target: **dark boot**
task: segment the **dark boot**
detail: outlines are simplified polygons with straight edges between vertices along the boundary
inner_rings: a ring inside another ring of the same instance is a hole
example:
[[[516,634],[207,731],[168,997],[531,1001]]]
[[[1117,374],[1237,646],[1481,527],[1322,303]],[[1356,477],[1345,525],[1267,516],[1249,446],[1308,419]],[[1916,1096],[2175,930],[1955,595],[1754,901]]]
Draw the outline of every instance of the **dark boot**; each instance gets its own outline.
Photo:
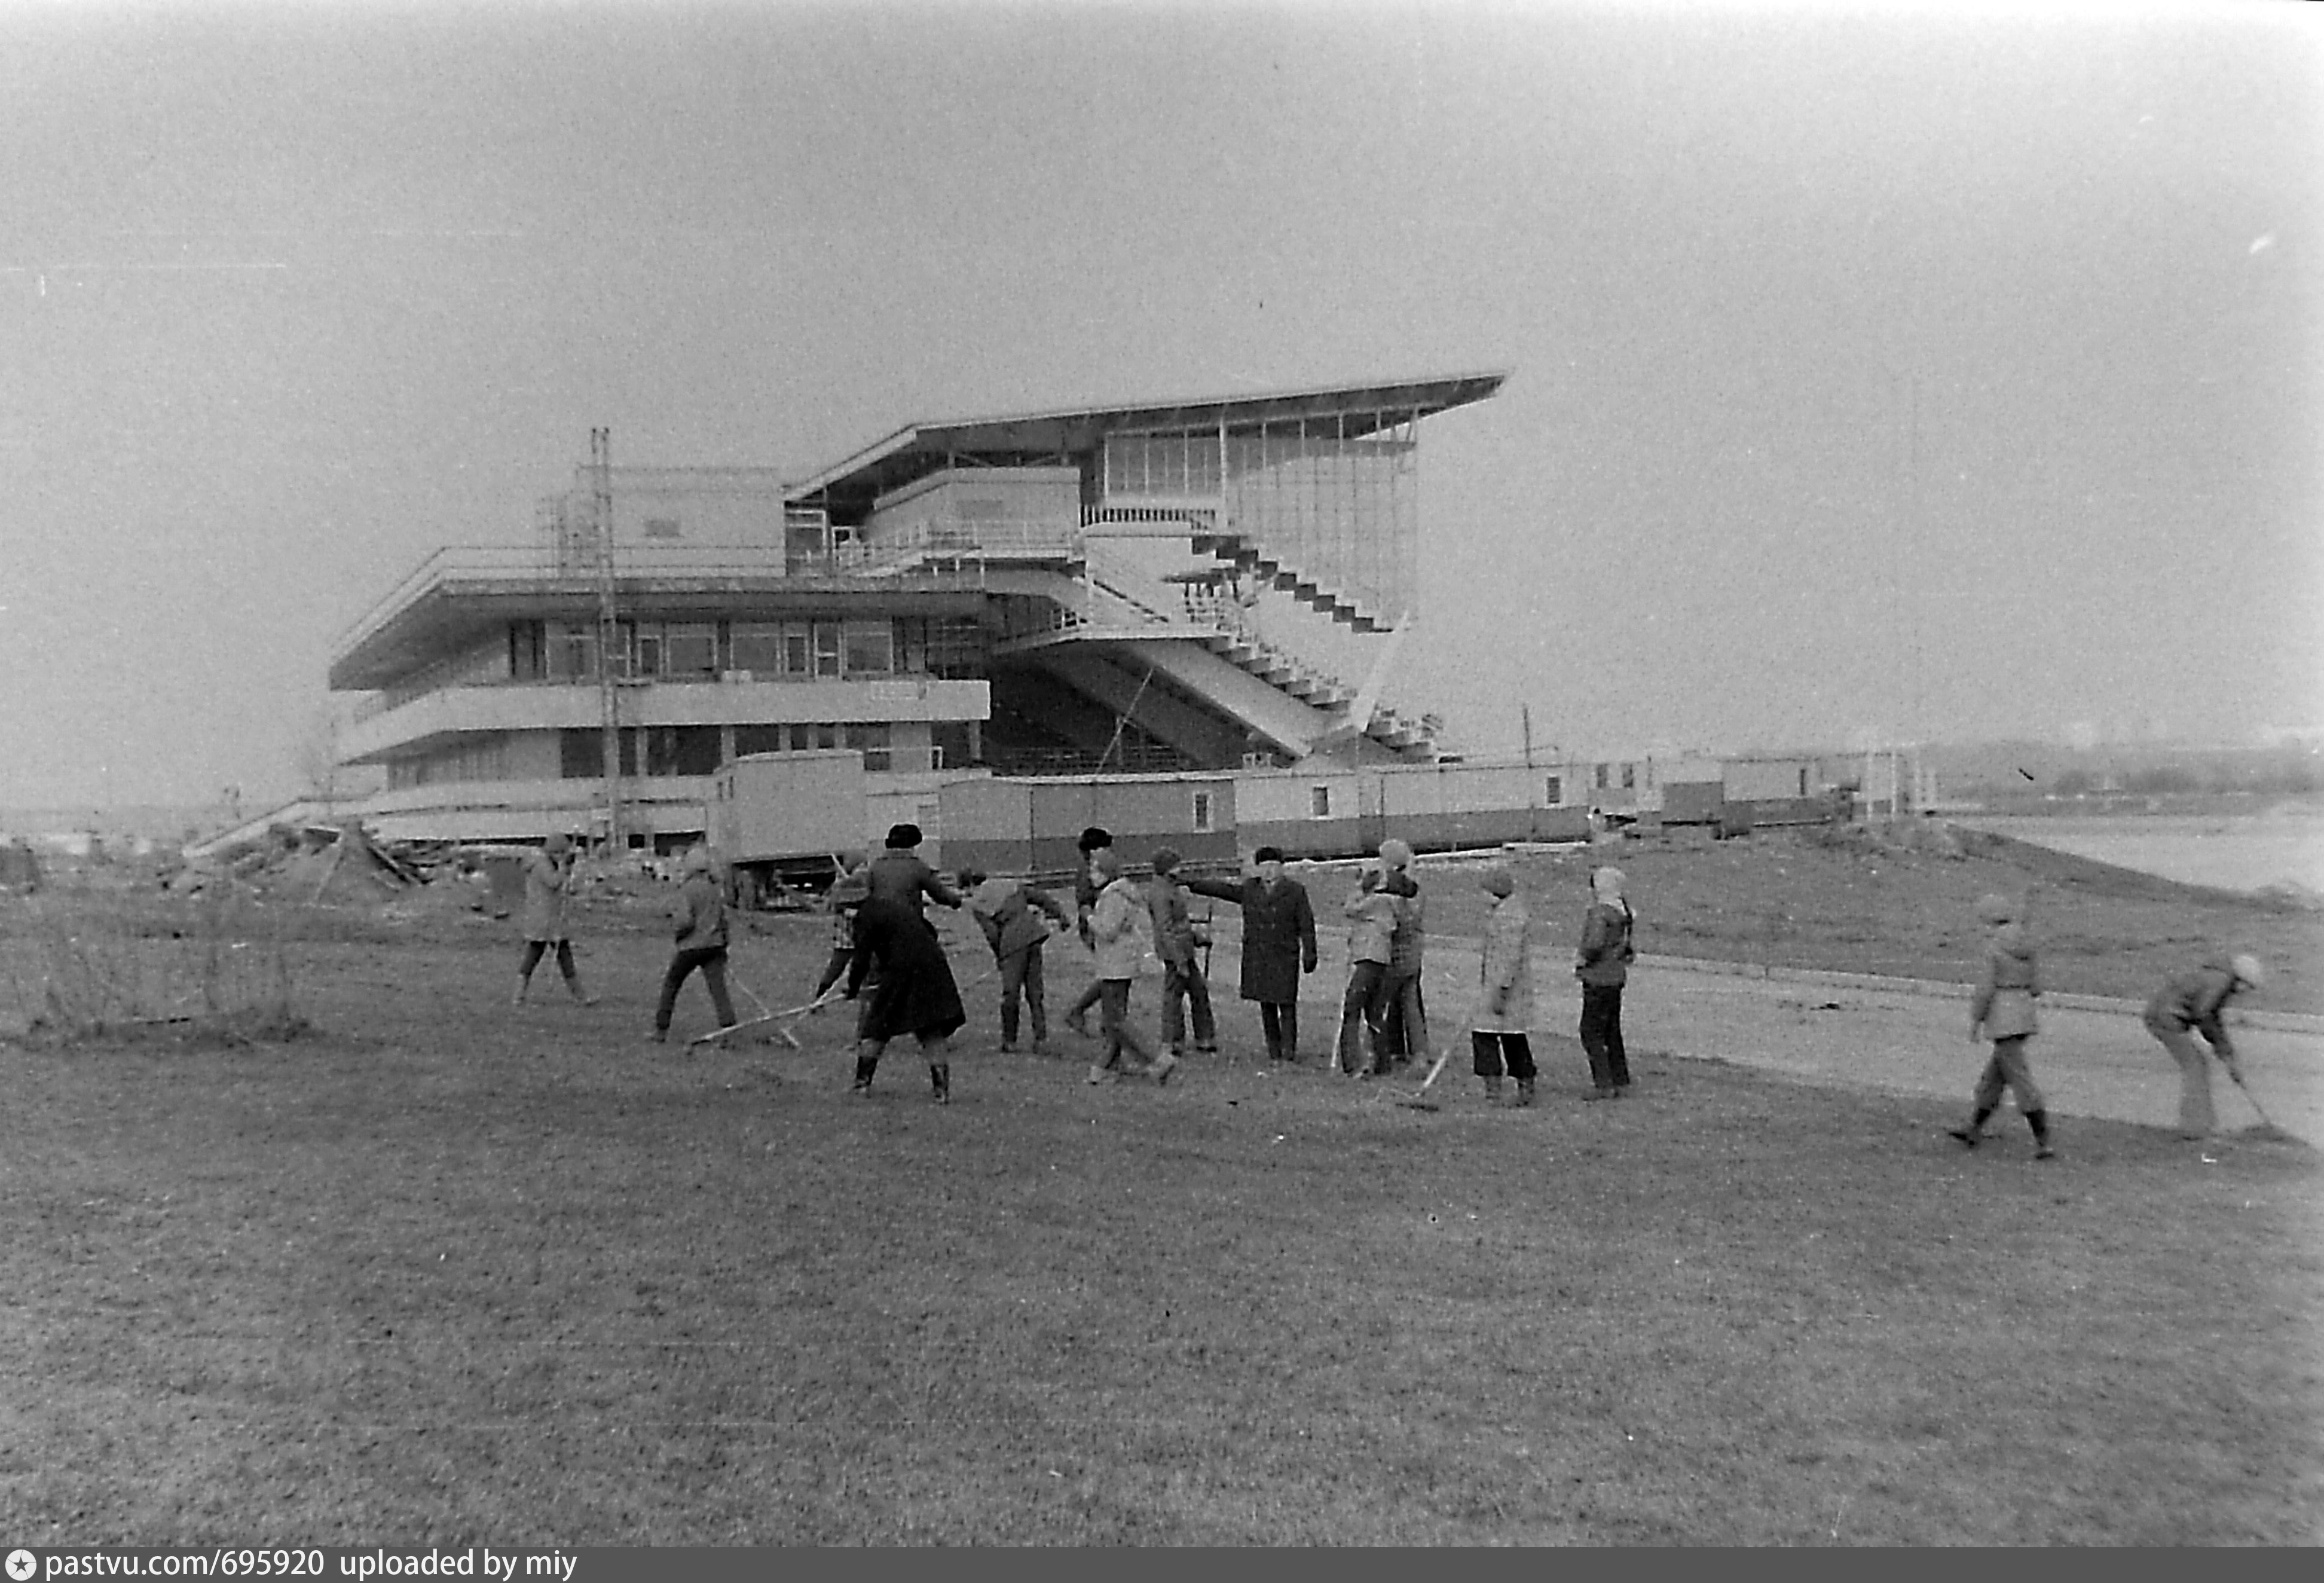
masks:
[[[1985,1138],[1984,1127],[1991,1114],[1990,1108],[1980,1108],[1976,1110],[1967,1126],[1949,1129],[1949,1134],[1969,1147],[1973,1148]]]
[[[2036,1144],[2035,1159],[2051,1159],[2055,1157],[2055,1151],[2052,1143],[2045,1110],[2035,1110],[2026,1113],[2026,1118],[2033,1132]]]
[[[949,1104],[949,1073],[948,1063],[933,1063],[929,1069],[933,1097],[938,1105]]]
[[[850,1093],[867,1094],[872,1090],[872,1080],[878,1062],[878,1057],[859,1057],[856,1061],[854,1078]]]

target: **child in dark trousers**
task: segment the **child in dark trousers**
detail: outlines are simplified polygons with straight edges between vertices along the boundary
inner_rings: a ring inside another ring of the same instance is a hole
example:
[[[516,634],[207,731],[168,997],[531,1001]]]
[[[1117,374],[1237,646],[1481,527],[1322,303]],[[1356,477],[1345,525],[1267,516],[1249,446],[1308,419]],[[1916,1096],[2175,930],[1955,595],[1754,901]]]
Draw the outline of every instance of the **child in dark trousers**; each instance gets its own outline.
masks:
[[[706,847],[697,846],[688,851],[683,864],[684,881],[670,914],[677,925],[676,950],[666,971],[656,1009],[653,1042],[665,1042],[672,1021],[677,995],[687,977],[700,969],[722,1028],[733,1026],[737,1021],[728,994],[725,977],[728,931],[724,898]]]
[[[854,949],[854,920],[858,910],[870,894],[865,865],[858,864],[835,882],[826,896],[825,908],[834,920],[829,956],[816,984],[812,999],[819,1001],[844,977],[852,962]]]
[[[1986,1139],[1985,1124],[2000,1106],[2006,1089],[2015,1089],[2018,1107],[2034,1135],[2036,1159],[2054,1158],[2043,1097],[2034,1082],[2024,1047],[2037,1028],[2035,1000],[2040,994],[2036,954],[2007,898],[1990,894],[1979,902],[1979,915],[1993,931],[1988,940],[1984,975],[1972,1000],[1969,1035],[1972,1043],[1989,1038],[1993,1049],[1974,1091],[1972,1116],[1966,1126],[1950,1130],[1952,1136],[1971,1148]]]

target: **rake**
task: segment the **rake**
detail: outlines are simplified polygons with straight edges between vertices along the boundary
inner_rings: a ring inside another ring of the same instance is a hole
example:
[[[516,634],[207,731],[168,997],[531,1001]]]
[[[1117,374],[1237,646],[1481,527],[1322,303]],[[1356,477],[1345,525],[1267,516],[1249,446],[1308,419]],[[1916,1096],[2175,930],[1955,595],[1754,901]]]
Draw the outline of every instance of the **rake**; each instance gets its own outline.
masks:
[[[1430,1090],[1449,1062],[1452,1053],[1448,1049],[1437,1058],[1418,1088],[1411,1093],[1389,1096],[1389,1102],[1403,1107],[1433,1112],[1441,1109],[1441,1104],[1430,1097]]]
[[[2239,1069],[2230,1068],[2230,1076],[2236,1088],[2241,1090],[2262,1125],[2260,1131],[2271,1138],[2278,1140],[2289,1140],[2293,1136],[2272,1121],[2246,1081]]]

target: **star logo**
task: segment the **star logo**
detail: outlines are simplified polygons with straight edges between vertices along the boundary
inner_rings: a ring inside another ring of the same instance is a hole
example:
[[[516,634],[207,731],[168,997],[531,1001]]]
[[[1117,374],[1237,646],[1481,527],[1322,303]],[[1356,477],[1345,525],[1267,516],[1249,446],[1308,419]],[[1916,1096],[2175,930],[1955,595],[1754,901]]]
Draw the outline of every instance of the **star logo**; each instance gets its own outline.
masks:
[[[7,1577],[15,1583],[25,1583],[33,1577],[37,1569],[37,1560],[30,1551],[21,1548],[11,1551],[5,1563]]]

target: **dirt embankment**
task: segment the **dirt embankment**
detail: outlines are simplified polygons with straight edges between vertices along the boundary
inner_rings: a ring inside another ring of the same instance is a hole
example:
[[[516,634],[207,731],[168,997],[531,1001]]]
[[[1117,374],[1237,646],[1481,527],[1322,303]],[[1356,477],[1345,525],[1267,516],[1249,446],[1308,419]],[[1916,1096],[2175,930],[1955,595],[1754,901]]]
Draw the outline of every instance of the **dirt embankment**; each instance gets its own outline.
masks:
[[[1978,920],[1978,899],[1997,892],[2022,903],[2041,946],[2045,986],[2061,991],[2143,998],[2170,974],[2219,953],[2252,950],[2270,967],[2270,984],[2244,1004],[2276,1010],[2324,1014],[2324,914],[2289,903],[2192,886],[1998,837],[1929,824],[1902,841],[1858,826],[1769,830],[1720,843],[1692,831],[1518,857],[1514,862],[1544,943],[1572,943],[1588,904],[1590,871],[1609,861],[1623,868],[1639,920],[1638,948],[1646,953],[1969,982],[1980,973],[1985,930]],[[1486,905],[1471,877],[1479,860],[1423,858],[1420,870],[1432,934],[1479,933]],[[1348,876],[1344,870],[1309,877],[1320,928],[1335,929]]]

